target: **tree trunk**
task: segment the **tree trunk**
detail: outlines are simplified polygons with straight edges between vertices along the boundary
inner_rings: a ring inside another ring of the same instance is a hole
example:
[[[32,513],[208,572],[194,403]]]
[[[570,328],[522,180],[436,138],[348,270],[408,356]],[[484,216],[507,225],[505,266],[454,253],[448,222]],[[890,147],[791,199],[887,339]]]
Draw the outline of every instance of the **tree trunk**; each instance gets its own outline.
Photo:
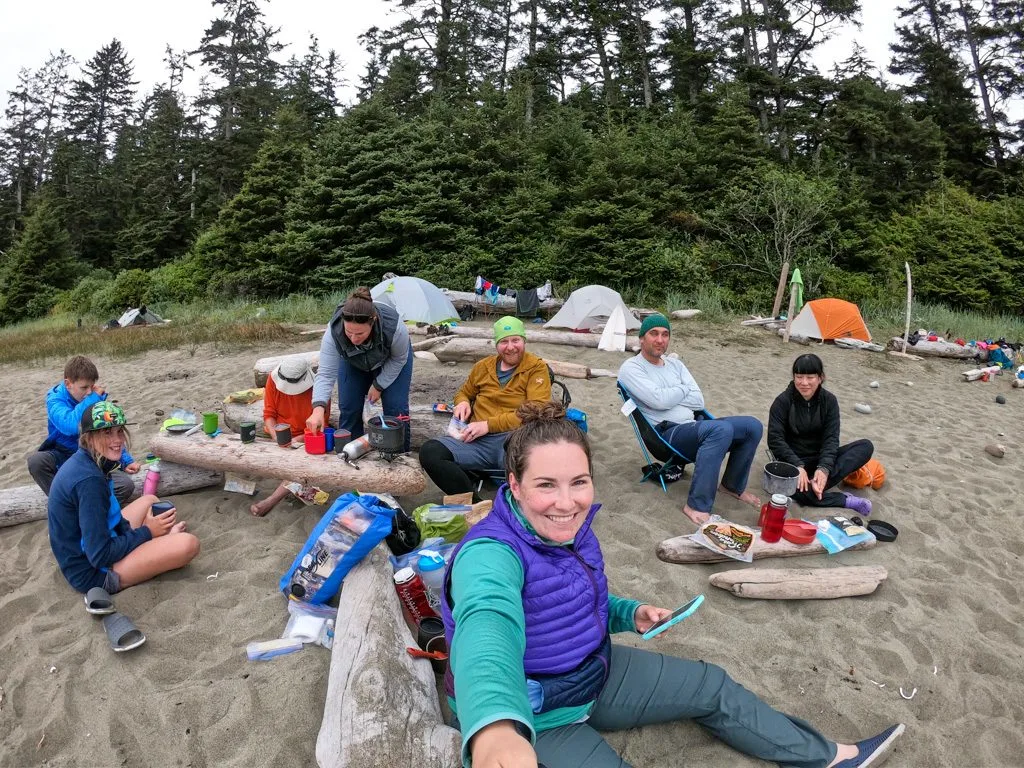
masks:
[[[749,0],[740,0],[741,13],[744,17],[743,30],[743,44],[747,67],[760,69],[761,65],[754,23],[752,7]],[[769,124],[766,105],[763,94],[759,92],[753,98],[764,143],[769,146]]]
[[[536,54],[538,30],[538,0],[530,0],[530,18],[528,38],[528,56],[526,69],[528,80],[528,90],[526,95],[525,114],[525,123],[527,127],[531,126],[534,119],[536,79]]]
[[[455,768],[461,765],[461,733],[443,723],[435,675],[428,660],[411,658],[404,650],[417,645],[404,619],[391,576],[386,550],[381,544],[347,575],[341,591],[323,716],[316,743],[316,758],[319,768],[420,768],[424,766]]]
[[[630,0],[630,10],[633,18],[637,40],[637,54],[639,58],[641,69],[642,86],[644,97],[644,106],[649,109],[653,103],[653,95],[650,71],[650,65],[647,52],[647,38],[644,21],[636,0]]]
[[[710,576],[709,581],[712,585],[727,590],[740,597],[766,599],[826,599],[871,594],[887,576],[887,570],[881,566],[855,566],[853,567],[804,569],[746,569],[723,571]]]
[[[731,558],[714,552],[684,535],[662,541],[656,548],[657,557],[666,562],[683,564],[729,562]],[[788,557],[826,553],[825,547],[816,540],[806,545],[797,545],[783,539],[776,543],[765,543],[758,534],[754,539],[751,550],[755,560],[770,557]],[[850,551],[873,548],[878,542],[873,536],[866,541],[857,544],[843,551]]]
[[[153,452],[172,461],[198,467],[259,477],[271,477],[320,487],[326,490],[357,490],[369,492],[388,492],[398,496],[416,495],[425,489],[425,477],[414,458],[404,454],[391,463],[373,453],[357,461],[358,468],[346,464],[336,455],[309,455],[302,449],[282,448],[267,439],[244,445],[235,435],[210,438],[204,435],[174,436],[161,432],[149,442]]]
[[[968,43],[975,79],[978,85],[989,135],[992,146],[996,167],[1001,170],[1004,166],[1004,159],[999,134],[999,130],[992,106],[987,79],[981,64],[974,30],[966,10],[964,0],[959,0],[959,13],[963,22],[966,42]]]
[[[0,527],[4,527],[47,518],[47,499],[40,488],[34,484],[13,488],[0,492]],[[160,479],[157,491],[161,497],[170,496],[189,491],[216,485],[223,485],[224,477],[220,471],[212,471],[166,461],[161,461]],[[140,472],[132,476],[135,488],[132,498],[138,498],[142,493],[146,472],[144,467]]]

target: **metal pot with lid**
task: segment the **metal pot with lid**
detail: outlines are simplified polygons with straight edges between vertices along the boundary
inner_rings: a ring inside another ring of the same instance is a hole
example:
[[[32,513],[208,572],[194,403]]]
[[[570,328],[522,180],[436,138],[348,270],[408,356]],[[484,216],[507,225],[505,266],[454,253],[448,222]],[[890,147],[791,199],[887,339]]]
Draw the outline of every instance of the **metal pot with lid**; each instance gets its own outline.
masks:
[[[372,448],[384,453],[397,454],[404,452],[405,431],[407,427],[407,421],[385,416],[375,416],[366,423],[366,434]]]

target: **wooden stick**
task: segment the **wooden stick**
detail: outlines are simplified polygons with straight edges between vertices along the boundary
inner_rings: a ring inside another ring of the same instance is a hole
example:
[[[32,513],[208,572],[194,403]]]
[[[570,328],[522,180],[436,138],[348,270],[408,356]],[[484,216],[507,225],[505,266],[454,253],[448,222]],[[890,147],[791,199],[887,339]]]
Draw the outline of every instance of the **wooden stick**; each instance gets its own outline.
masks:
[[[368,492],[389,492],[399,496],[416,495],[425,489],[425,478],[415,458],[404,455],[391,462],[384,461],[374,452],[358,460],[357,468],[345,463],[335,455],[309,455],[302,449],[283,448],[269,441],[259,440],[250,444],[244,444],[223,434],[213,438],[200,434],[188,437],[174,436],[161,432],[149,442],[151,450],[161,456],[182,464],[258,477],[268,477],[297,481],[305,485],[315,485],[326,490],[356,490]]]
[[[366,768],[370,766],[455,768],[461,765],[461,733],[443,723],[435,675],[428,660],[410,658],[405,649],[417,645],[404,619],[391,576],[386,550],[381,544],[347,575],[340,596],[323,716],[314,751],[319,768]]]
[[[771,318],[777,318],[780,310],[790,266],[789,261],[786,261],[783,265],[779,280],[773,305]]]
[[[881,566],[854,566],[852,567],[804,569],[746,569],[723,571],[710,576],[709,581],[712,585],[727,590],[740,597],[767,599],[828,599],[869,594],[875,591],[880,583],[887,578],[887,570]]]
[[[0,528],[47,518],[47,498],[39,487],[33,484],[13,488],[0,492]],[[162,497],[217,485],[223,485],[224,477],[221,472],[201,469],[168,461],[161,461],[161,472],[157,492]],[[131,498],[138,498],[142,493],[147,469],[143,468],[131,478],[136,486]]]
[[[785,343],[789,343],[796,298],[796,294],[791,285],[790,290],[790,295],[787,313],[786,325],[783,334],[783,340]]]
[[[711,563],[732,561],[727,556],[718,554],[710,550],[686,536],[678,536],[661,542],[656,549],[657,557],[665,562],[686,564],[693,563]],[[755,559],[771,557],[788,557],[826,553],[825,547],[816,539],[807,545],[797,545],[784,540],[774,543],[765,543],[758,534],[754,540],[751,550]],[[867,540],[857,544],[843,551],[850,551],[873,548],[878,541],[872,536]]]
[[[903,344],[900,351],[907,353],[909,330],[911,319],[912,295],[912,291],[911,272],[908,261],[905,261],[905,269],[907,284],[906,314],[905,323],[905,331],[903,337]]]

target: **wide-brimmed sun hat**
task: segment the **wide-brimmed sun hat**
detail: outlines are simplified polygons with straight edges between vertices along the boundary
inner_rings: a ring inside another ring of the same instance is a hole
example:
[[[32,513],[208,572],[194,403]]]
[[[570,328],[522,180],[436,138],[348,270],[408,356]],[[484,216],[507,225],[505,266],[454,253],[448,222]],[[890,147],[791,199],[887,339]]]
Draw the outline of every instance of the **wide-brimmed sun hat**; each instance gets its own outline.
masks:
[[[312,387],[314,382],[314,376],[309,362],[302,356],[285,358],[271,373],[274,383],[281,393],[289,395],[296,395],[304,393]]]
[[[122,408],[115,404],[107,401],[100,401],[84,411],[80,423],[80,429],[81,433],[93,432],[117,427],[130,426]]]

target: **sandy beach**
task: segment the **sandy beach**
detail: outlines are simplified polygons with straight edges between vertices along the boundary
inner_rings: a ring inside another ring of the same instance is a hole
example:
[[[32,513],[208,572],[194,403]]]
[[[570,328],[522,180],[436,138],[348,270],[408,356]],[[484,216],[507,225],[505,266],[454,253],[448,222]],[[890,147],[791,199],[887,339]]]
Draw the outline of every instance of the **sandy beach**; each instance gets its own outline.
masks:
[[[604,505],[596,521],[613,592],[671,608],[703,591],[707,599],[696,615],[652,642],[620,636],[617,641],[716,663],[779,708],[810,721],[832,739],[855,741],[900,720],[909,727],[889,765],[948,768],[1024,766],[1024,610],[1020,585],[1024,539],[1020,518],[1024,390],[1011,390],[1007,373],[988,383],[961,383],[959,372],[973,366],[952,361],[911,362],[829,346],[789,346],[759,329],[674,323],[673,347],[694,374],[714,415],[751,414],[766,422],[769,404],[786,385],[793,357],[810,349],[824,358],[828,387],[840,398],[844,441],[870,437],[889,477],[882,491],[867,491],[878,517],[900,528],[898,541],[864,552],[716,566],[664,564],[653,553],[659,541],[695,530],[681,513],[689,478],[668,487],[639,483],[641,455],[611,379],[566,380],[575,406],[587,411],[594,448],[597,498]],[[141,649],[127,654],[112,653],[100,624],[61,576],[50,551],[45,520],[0,530],[0,766],[313,766],[331,654],[317,646],[268,662],[247,662],[245,644],[281,636],[288,614],[276,584],[323,510],[286,501],[262,520],[248,514],[249,497],[212,489],[175,496],[180,516],[200,538],[203,551],[189,567],[118,594],[117,608],[133,618],[149,639]],[[103,382],[135,423],[133,454],[145,457],[147,441],[174,407],[214,410],[227,392],[252,386],[251,366],[258,356],[317,349],[318,339],[309,337],[272,349],[154,351],[130,360],[95,358]],[[838,567],[885,565],[889,579],[871,596],[827,601],[762,601],[737,598],[706,583],[710,573],[735,567]],[[0,451],[0,489],[31,483],[24,458],[45,436],[45,391],[60,379],[63,359],[30,366],[3,366],[0,387],[6,394],[8,435]],[[609,742],[634,766],[758,766],[687,722],[608,735]],[[471,366],[416,362],[413,402],[449,396]],[[543,356],[615,370],[627,354],[530,344]],[[720,495],[715,511],[738,523],[756,524],[756,510]],[[761,494],[762,449],[751,473],[750,489]],[[982,450],[988,442],[1006,445],[1006,457],[996,460]],[[440,497],[431,485],[407,506]],[[857,401],[872,405],[870,416],[854,412]],[[264,479],[261,497],[276,484]]]

